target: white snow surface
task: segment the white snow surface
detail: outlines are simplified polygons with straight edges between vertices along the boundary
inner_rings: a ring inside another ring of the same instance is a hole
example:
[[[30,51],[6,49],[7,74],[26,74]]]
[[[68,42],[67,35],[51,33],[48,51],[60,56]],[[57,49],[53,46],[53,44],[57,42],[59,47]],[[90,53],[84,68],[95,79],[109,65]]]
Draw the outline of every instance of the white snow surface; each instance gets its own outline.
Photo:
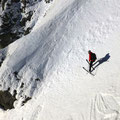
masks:
[[[10,91],[13,95],[14,88],[17,90],[17,100],[14,105],[15,107],[14,109],[5,111],[1,110],[0,113],[0,120],[119,120],[120,118],[120,54],[119,56],[120,48],[120,0],[56,0],[50,8],[47,13],[45,17],[41,19],[41,15],[32,31],[29,35],[25,36],[13,43],[3,50],[2,49],[1,54],[5,54],[6,57],[0,69],[0,89],[5,90],[10,86]],[[92,73],[96,76],[91,75],[81,68],[84,66],[88,70],[88,64],[85,59],[88,59],[88,51],[89,49],[97,54],[98,61],[96,65],[99,64]],[[24,98],[25,95],[33,98],[23,106],[21,106],[21,102]],[[18,74],[19,81],[16,80],[14,73],[16,70]],[[22,88],[20,87],[23,82],[25,86]]]

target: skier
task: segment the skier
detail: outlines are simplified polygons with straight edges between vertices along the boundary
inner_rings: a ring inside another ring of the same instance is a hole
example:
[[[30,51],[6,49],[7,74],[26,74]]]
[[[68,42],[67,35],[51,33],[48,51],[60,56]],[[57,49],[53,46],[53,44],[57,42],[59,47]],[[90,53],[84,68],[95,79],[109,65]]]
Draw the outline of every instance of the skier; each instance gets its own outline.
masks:
[[[88,51],[89,57],[89,71],[91,74],[91,67],[93,66],[93,62],[96,62],[94,61],[98,58],[96,58],[96,54],[92,52],[91,51],[91,50]]]

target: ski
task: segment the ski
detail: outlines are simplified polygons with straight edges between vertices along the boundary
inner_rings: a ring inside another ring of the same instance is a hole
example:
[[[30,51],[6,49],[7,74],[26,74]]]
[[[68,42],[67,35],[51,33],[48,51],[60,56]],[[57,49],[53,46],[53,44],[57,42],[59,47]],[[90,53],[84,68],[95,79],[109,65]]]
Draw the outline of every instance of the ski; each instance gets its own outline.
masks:
[[[96,76],[94,74],[89,72],[84,66],[83,68],[84,70],[93,76]]]
[[[89,62],[86,58],[86,60],[89,65]],[[94,68],[93,66],[92,66],[93,71],[92,69],[93,72]]]
[[[89,62],[86,58],[86,60],[89,65]]]

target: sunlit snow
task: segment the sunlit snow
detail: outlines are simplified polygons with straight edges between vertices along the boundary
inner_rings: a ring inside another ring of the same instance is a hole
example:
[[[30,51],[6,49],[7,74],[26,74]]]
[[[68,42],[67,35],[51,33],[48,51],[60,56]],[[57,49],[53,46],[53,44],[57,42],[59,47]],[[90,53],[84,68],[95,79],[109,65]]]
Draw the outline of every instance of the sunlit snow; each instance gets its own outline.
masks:
[[[0,113],[0,120],[119,120],[120,118],[120,74],[120,54],[119,56],[120,48],[120,0],[55,0],[49,9],[44,17],[38,13],[39,18],[36,22],[34,27],[31,33],[23,37],[10,45],[1,51],[5,58],[0,69],[0,89],[5,90],[9,87],[12,94],[15,89],[17,90],[17,100],[14,104],[15,108],[14,109],[5,111],[1,110]],[[88,59],[88,51],[89,49],[97,54],[97,61],[95,70],[93,72],[94,76],[93,76],[82,69],[83,65],[88,70],[88,64],[85,59]],[[22,102],[26,96],[33,98],[27,102],[23,107]],[[23,87],[21,87],[21,83],[25,83]],[[15,76],[14,72],[17,72],[17,76]]]

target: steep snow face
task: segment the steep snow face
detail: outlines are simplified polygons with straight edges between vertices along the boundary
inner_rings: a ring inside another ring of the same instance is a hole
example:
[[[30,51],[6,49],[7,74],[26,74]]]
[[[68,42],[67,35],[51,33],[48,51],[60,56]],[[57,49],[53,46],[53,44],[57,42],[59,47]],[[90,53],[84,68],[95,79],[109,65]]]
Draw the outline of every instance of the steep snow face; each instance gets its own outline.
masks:
[[[54,1],[50,2],[52,0],[48,0],[48,2],[44,0],[11,0],[1,0],[0,3],[0,44],[2,48],[6,47],[8,45],[12,42],[21,37],[24,35],[25,35],[29,34],[34,26],[38,19],[38,17],[41,17],[42,20],[43,16],[44,18],[47,11],[50,7]]]
[[[14,90],[17,90],[17,100],[15,103],[15,109],[5,112],[0,112],[1,119],[10,120],[17,120],[21,119],[30,120],[82,120],[80,119],[89,120],[97,120],[101,119],[106,120],[108,119],[113,120],[120,119],[119,113],[120,105],[120,93],[119,89],[120,83],[120,74],[119,70],[120,66],[120,58],[119,54],[120,48],[120,2],[117,0],[60,0],[55,2],[53,6],[42,20],[39,18],[32,32],[28,35],[22,38],[10,45],[5,49],[1,51],[1,58],[4,58],[0,71],[0,89],[5,90],[9,87],[12,94]],[[88,56],[87,51],[90,49],[96,53],[98,59],[95,65],[95,70],[93,71],[94,77],[86,73],[82,68],[84,65],[88,70],[88,64],[85,59],[89,57]],[[31,97],[33,98],[22,107],[22,102],[27,96]]]

